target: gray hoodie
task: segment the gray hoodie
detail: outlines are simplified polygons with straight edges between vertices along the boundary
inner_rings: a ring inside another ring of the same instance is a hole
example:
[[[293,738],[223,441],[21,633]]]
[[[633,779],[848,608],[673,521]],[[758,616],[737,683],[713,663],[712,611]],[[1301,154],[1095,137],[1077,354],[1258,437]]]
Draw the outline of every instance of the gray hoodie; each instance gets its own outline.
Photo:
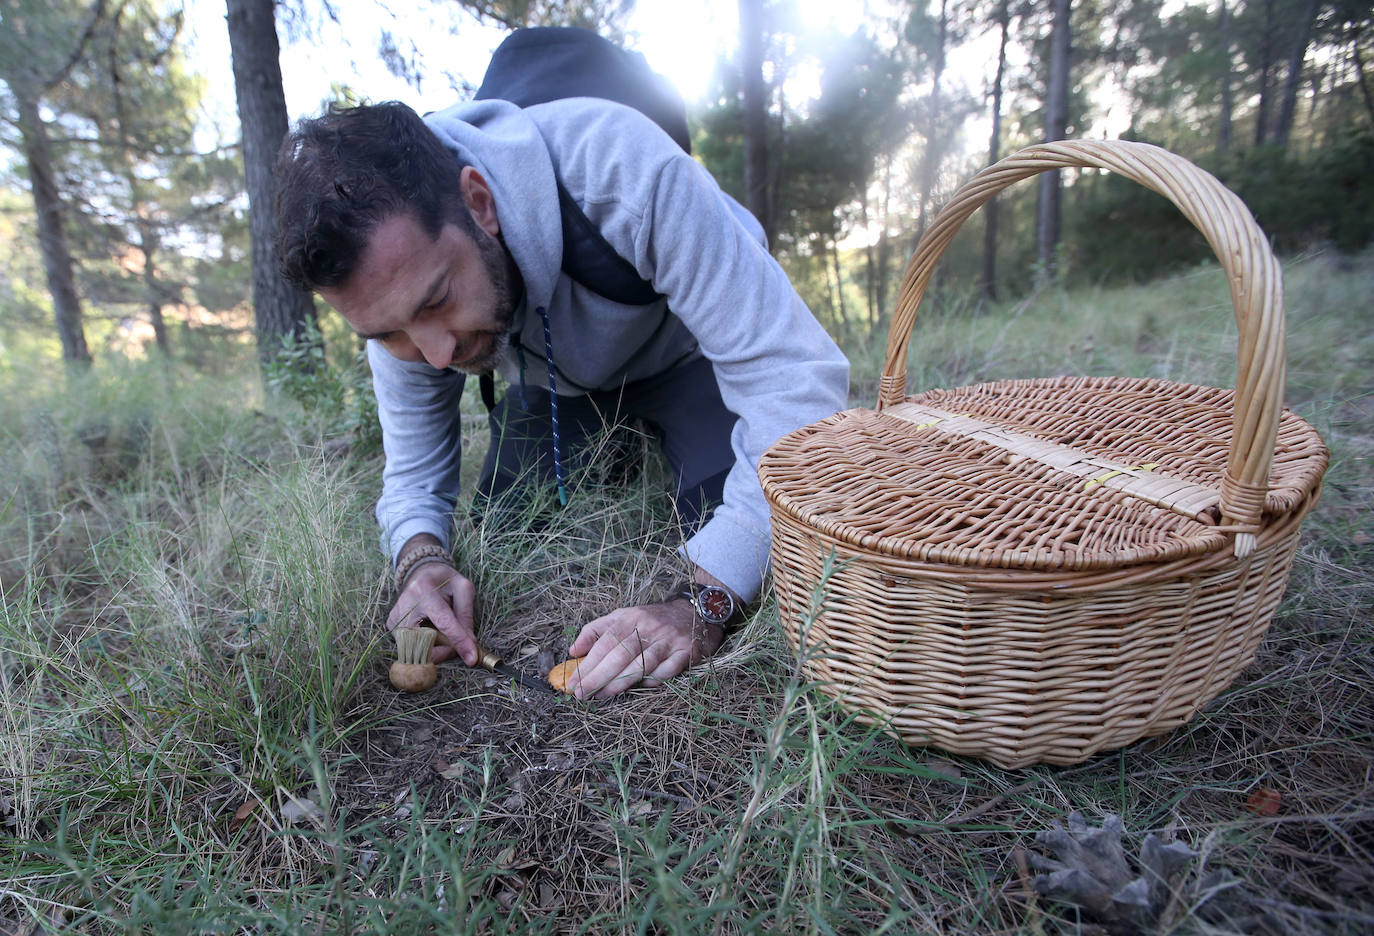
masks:
[[[849,363],[802,302],[764,246],[758,224],[654,123],[627,106],[581,97],[523,109],[497,100],[462,104],[425,118],[442,142],[485,176],[493,194],[502,235],[523,277],[526,296],[514,315],[512,348],[499,371],[512,383],[520,380],[519,348],[544,349],[540,306],[548,311],[559,395],[618,388],[702,355],[711,361],[725,405],[739,417],[730,440],[737,459],[725,482],[723,503],[683,548],[686,556],[749,601],[757,595],[767,568],[770,530],[767,506],[756,474],[759,457],[778,437],[846,406]],[[378,342],[367,343],[384,438],[386,464],[377,516],[393,558],[410,537],[427,532],[446,544],[459,484],[461,374],[393,358]],[[555,174],[603,236],[666,299],[644,307],[618,304],[587,290],[561,273],[562,237]],[[528,355],[522,365],[532,381],[546,373],[546,361]]]

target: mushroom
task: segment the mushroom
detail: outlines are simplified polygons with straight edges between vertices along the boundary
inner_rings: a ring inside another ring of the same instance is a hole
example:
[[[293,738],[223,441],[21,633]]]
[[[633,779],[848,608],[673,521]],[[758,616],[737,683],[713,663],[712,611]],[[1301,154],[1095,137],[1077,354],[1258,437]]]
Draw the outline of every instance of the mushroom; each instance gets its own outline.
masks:
[[[434,646],[438,634],[435,629],[428,627],[402,627],[393,631],[397,647],[397,660],[391,664],[389,674],[392,684],[400,690],[411,693],[423,692],[434,686],[438,679],[437,667],[430,660],[430,652]]]
[[[583,658],[577,657],[565,661],[553,667],[549,672],[547,678],[549,682],[556,690],[566,693],[571,693],[569,686],[569,681],[581,662]]]

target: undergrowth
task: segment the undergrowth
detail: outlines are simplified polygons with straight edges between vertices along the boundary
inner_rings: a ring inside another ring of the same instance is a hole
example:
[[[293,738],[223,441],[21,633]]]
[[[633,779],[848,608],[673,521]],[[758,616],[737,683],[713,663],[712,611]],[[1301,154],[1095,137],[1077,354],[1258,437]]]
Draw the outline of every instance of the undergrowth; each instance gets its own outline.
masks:
[[[1035,895],[1025,861],[1035,836],[1079,810],[1095,824],[1107,813],[1122,817],[1129,855],[1151,831],[1197,850],[1155,926],[1166,932],[1364,932],[1374,925],[1374,744],[1371,540],[1374,343],[1361,305],[1374,288],[1371,258],[1342,261],[1318,254],[1288,267],[1290,402],[1333,447],[1325,497],[1308,521],[1288,593],[1253,668],[1183,729],[1073,767],[1011,770],[902,745],[837,708],[808,680],[767,599],[719,657],[661,688],[594,705],[529,693],[493,676],[446,664],[437,690],[402,699],[386,684],[388,573],[371,516],[381,464],[337,411],[259,395],[256,372],[206,377],[173,366],[100,364],[89,376],[15,378],[0,402],[0,815],[0,928],[31,932],[402,933],[603,932],[1090,932],[1084,912]],[[1124,373],[1224,384],[1233,377],[1235,331],[1220,274],[1210,267],[1133,290],[1047,291],[1020,305],[930,313],[916,323],[910,388],[1053,373]],[[454,554],[481,591],[480,635],[506,658],[530,669],[540,652],[560,654],[583,621],[623,604],[651,600],[681,573],[663,467],[642,439],[646,467],[615,489],[585,484],[571,508],[500,535],[458,516]],[[481,458],[483,417],[472,393],[464,397],[466,478]],[[871,406],[879,362],[855,348],[855,404]],[[1279,797],[1274,816],[1250,808],[1259,789]]]

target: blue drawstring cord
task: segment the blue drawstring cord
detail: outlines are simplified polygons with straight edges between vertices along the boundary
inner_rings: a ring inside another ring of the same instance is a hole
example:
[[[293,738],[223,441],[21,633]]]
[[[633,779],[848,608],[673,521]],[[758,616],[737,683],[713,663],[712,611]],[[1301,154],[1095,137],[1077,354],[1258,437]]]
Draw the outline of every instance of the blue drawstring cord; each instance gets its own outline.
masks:
[[[523,348],[517,350],[516,354],[519,365],[519,393],[521,409],[528,414],[529,406],[526,394],[526,372],[525,357]]]
[[[545,308],[541,306],[536,310],[541,318],[543,326],[551,405],[554,462],[559,502],[561,506],[566,506],[568,502],[563,475],[559,423],[559,407],[556,389],[556,381],[552,350],[551,334],[548,316]]]

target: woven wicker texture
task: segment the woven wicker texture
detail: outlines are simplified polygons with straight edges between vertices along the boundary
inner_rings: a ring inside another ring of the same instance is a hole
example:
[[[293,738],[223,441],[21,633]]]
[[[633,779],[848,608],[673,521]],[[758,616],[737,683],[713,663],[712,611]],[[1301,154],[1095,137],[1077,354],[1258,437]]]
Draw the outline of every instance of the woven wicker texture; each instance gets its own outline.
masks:
[[[1037,762],[1070,763],[1182,724],[1250,662],[1284,590],[1301,519],[1316,500],[1328,455],[1314,429],[1283,408],[1283,322],[1279,268],[1244,205],[1210,176],[1173,154],[1144,144],[1073,142],[1031,147],[984,171],[957,192],[921,241],[907,271],[892,328],[877,409],[851,410],[789,434],[764,454],[759,474],[772,511],[774,577],[785,628],[825,690],[911,743],[930,744],[1011,767]],[[1011,380],[905,397],[906,354],[919,303],[941,252],[967,217],[998,190],[1047,168],[1091,166],[1119,172],[1169,197],[1207,236],[1228,275],[1239,332],[1237,391],[1137,378]]]

